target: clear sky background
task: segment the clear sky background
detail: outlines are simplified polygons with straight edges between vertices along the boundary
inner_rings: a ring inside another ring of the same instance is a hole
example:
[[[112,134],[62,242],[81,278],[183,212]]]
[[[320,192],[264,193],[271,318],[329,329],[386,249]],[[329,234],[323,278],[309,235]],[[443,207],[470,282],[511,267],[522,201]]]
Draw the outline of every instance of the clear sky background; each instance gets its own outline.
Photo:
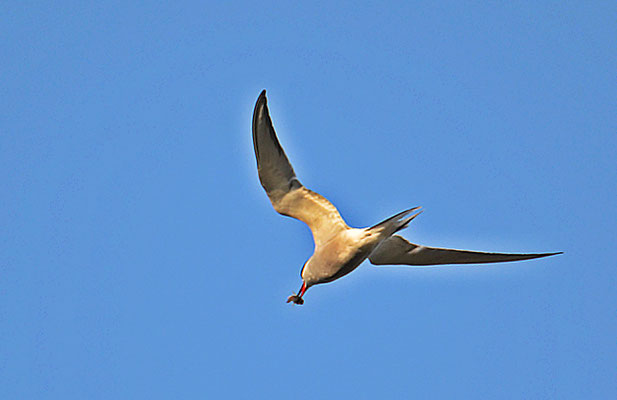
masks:
[[[142,2],[40,2],[4,1],[0,7],[0,201],[0,399],[252,398],[609,399],[617,398],[617,209],[617,4],[613,1],[571,2],[289,2]],[[420,205],[426,210],[403,234],[410,240],[427,245],[502,252],[566,252],[559,257],[507,264],[429,268],[363,266],[338,282],[309,289],[304,307],[284,303],[300,286],[299,270],[314,249],[309,230],[300,222],[275,214],[258,181],[251,139],[251,115],[260,90],[267,89],[271,114],[281,141],[302,183],[329,198],[352,226],[368,226],[409,207]]]

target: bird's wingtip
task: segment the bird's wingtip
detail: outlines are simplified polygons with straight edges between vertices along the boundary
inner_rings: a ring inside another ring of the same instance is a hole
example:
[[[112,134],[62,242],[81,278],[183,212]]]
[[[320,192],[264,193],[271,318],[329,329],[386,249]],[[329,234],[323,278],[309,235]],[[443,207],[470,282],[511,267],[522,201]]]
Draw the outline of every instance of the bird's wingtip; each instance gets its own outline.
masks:
[[[256,102],[255,107],[255,111],[256,111],[261,107],[267,106],[266,89],[262,90]]]
[[[254,112],[253,117],[253,127],[255,130],[255,125],[257,122],[258,118],[262,113],[258,111],[260,111],[267,107],[266,91],[264,88],[260,94],[255,104]]]
[[[552,256],[559,255],[563,254],[563,252],[552,252],[550,253],[542,253],[541,252],[540,257],[548,257]]]

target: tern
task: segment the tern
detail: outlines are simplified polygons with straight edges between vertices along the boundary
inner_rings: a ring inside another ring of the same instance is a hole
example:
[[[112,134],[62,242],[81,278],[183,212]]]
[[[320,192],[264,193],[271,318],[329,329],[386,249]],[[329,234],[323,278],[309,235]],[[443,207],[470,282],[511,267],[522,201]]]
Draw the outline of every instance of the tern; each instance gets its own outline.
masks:
[[[309,288],[315,285],[331,282],[348,274],[357,268],[367,258],[373,265],[402,265],[419,266],[453,264],[469,264],[507,262],[532,259],[561,254],[561,252],[551,253],[522,254],[492,253],[429,247],[412,243],[395,233],[405,228],[421,211],[415,213],[420,207],[410,208],[368,228],[353,228],[347,225],[334,205],[324,197],[302,185],[298,179],[276,135],[268,109],[265,89],[257,99],[254,111],[252,125],[253,141],[259,179],[275,210],[282,215],[295,218],[307,224],[312,233],[315,247],[313,255],[306,261],[301,270],[302,285],[297,294],[293,294],[286,300],[299,305],[304,304],[303,296]]]

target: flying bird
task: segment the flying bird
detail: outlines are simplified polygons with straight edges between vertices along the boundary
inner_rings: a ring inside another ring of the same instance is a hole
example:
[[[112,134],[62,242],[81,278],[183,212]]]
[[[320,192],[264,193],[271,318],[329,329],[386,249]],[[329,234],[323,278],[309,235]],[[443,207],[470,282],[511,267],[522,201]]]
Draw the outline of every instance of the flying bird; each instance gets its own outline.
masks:
[[[314,285],[331,282],[348,274],[357,268],[367,258],[373,265],[405,265],[418,266],[452,264],[472,264],[516,261],[550,256],[562,253],[520,254],[492,253],[429,247],[412,243],[395,233],[405,228],[414,218],[420,214],[419,207],[410,208],[368,228],[353,228],[347,225],[334,205],[324,197],[302,185],[298,179],[276,135],[267,106],[266,91],[263,90],[257,100],[254,110],[252,125],[253,140],[259,178],[275,210],[280,214],[301,220],[308,225],[312,233],[315,246],[313,255],[306,261],[301,270],[302,285],[297,294],[293,294],[286,300],[300,305],[304,303],[303,297],[306,291]]]

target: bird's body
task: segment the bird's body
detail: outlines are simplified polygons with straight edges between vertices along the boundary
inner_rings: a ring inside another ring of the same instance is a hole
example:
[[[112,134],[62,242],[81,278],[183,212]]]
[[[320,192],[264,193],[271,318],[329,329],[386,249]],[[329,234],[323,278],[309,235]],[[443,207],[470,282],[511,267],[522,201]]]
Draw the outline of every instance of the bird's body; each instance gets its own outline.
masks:
[[[301,276],[309,287],[316,284],[327,283],[337,279],[351,272],[359,266],[369,255],[382,239],[376,234],[367,229],[349,228],[337,234],[331,240],[315,249],[314,253],[302,269]]]
[[[306,223],[312,231],[315,247],[314,253],[304,265],[301,272],[303,283],[298,294],[290,296],[288,300],[297,304],[304,304],[302,297],[308,288],[314,285],[333,281],[352,272],[367,258],[374,265],[394,264],[405,265],[427,265],[485,263],[515,261],[543,257],[560,253],[522,254],[490,253],[460,250],[435,248],[413,244],[395,233],[404,228],[420,213],[410,215],[418,206],[402,212],[368,228],[361,229],[349,227],[345,222],[334,205],[321,195],[306,188],[299,181],[276,135],[269,114],[264,90],[258,98],[253,115],[253,140],[260,180],[275,210],[281,214],[298,219]]]

